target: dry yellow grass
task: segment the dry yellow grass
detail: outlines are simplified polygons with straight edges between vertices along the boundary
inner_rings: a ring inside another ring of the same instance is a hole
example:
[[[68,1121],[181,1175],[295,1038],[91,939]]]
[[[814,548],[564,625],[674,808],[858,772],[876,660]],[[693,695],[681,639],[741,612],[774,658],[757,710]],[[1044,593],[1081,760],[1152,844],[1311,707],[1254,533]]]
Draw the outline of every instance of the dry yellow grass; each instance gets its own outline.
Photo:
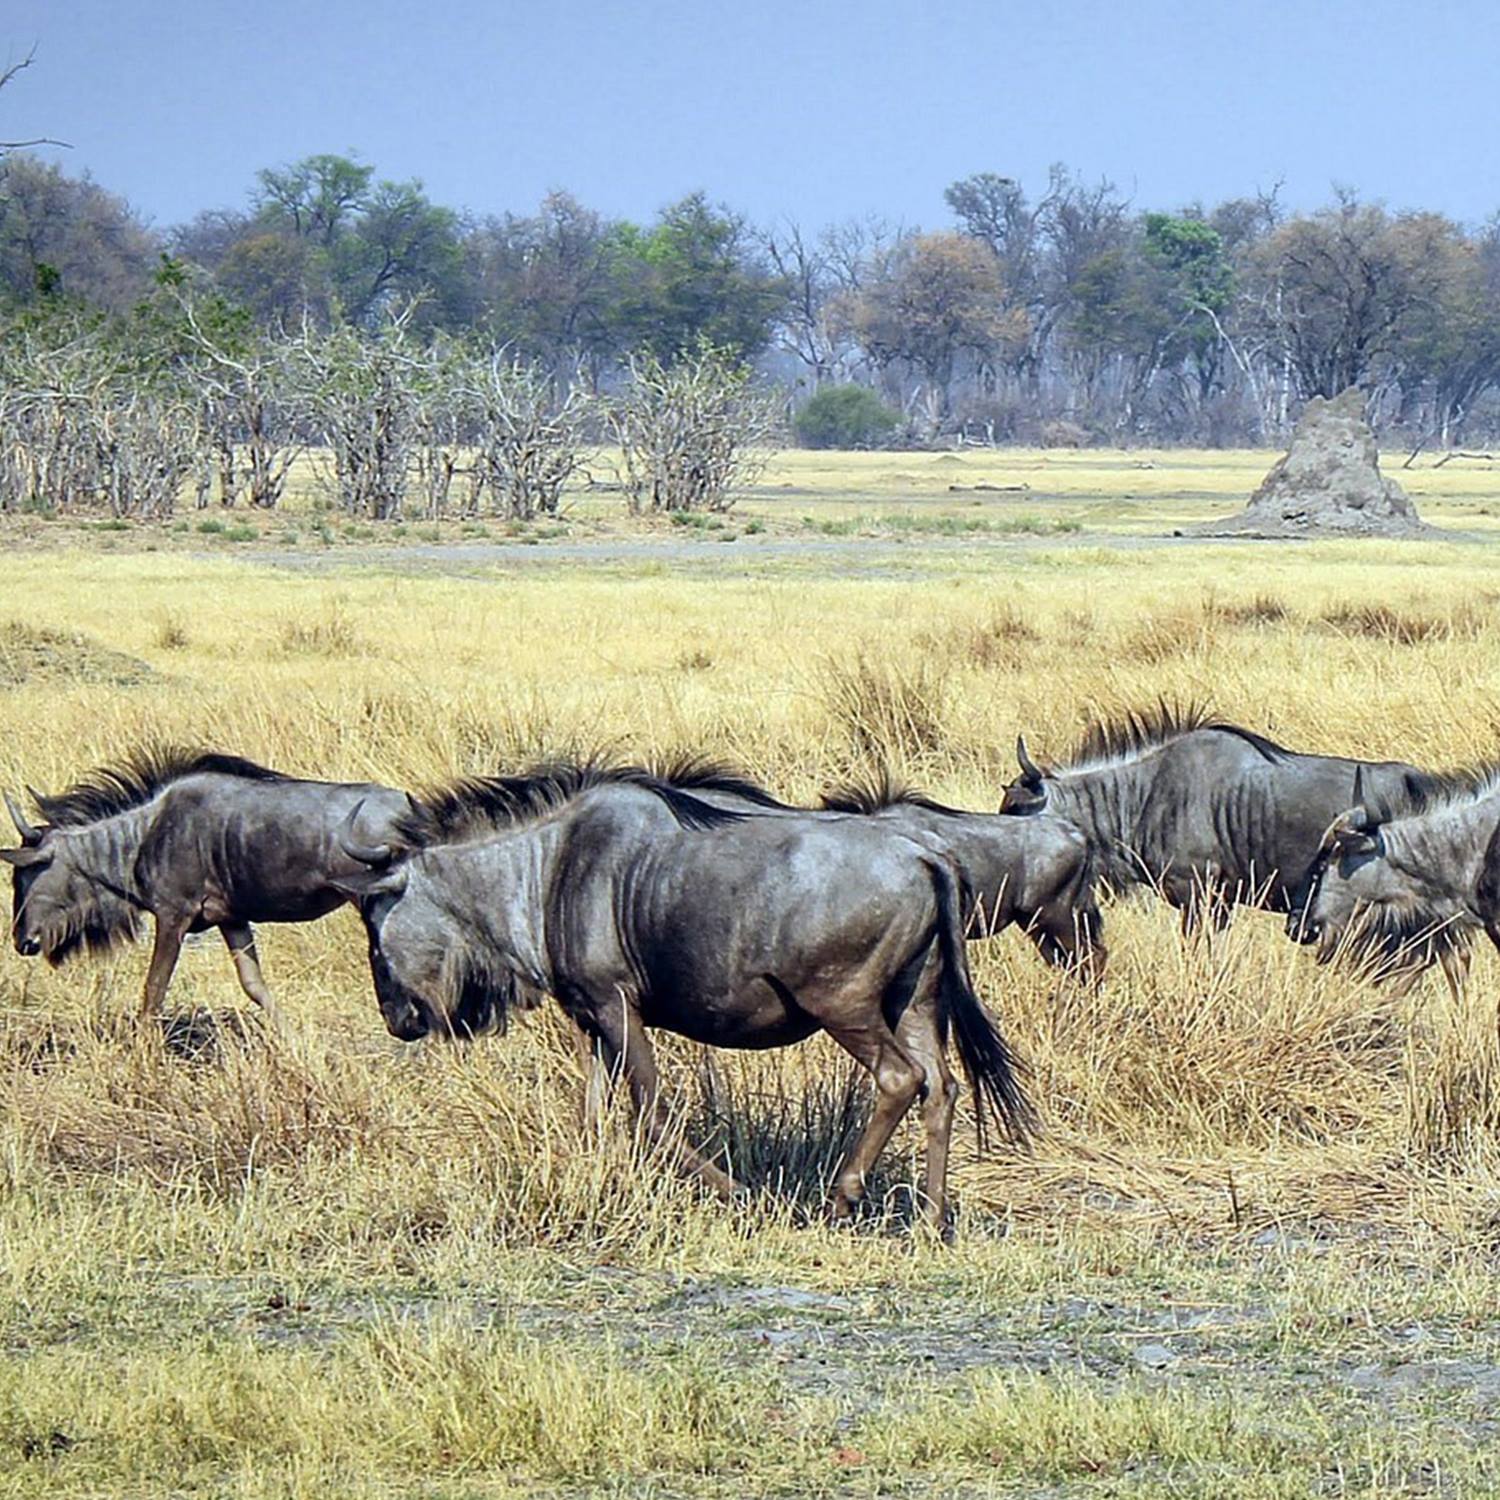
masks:
[[[293,1035],[248,1034],[195,1064],[161,1055],[116,1024],[135,1001],[145,954],[54,974],[0,952],[0,1493],[495,1494],[561,1487],[608,1493],[815,1492],[1118,1484],[1120,1493],[1393,1494],[1434,1465],[1477,1494],[1497,1480],[1480,1451],[1459,1459],[1434,1406],[1388,1414],[1292,1395],[1299,1360],[1334,1383],[1420,1324],[1448,1355],[1490,1364],[1500,1350],[1491,1255],[1500,1222],[1496,958],[1481,954],[1466,1008],[1429,982],[1407,1002],[1307,961],[1270,918],[1247,914],[1213,947],[1183,948],[1170,912],[1139,903],[1109,911],[1113,973],[1101,994],[1058,994],[1026,945],[1012,935],[974,951],[977,984],[1027,1059],[1049,1130],[1035,1158],[979,1157],[961,1126],[954,1174],[964,1233],[952,1255],[911,1243],[899,1230],[914,1140],[894,1147],[875,1219],[852,1236],[817,1226],[815,1189],[846,1120],[847,1070],[832,1047],[715,1062],[712,1090],[694,1048],[665,1046],[686,1130],[716,1123],[760,1161],[765,1191],[733,1214],[701,1200],[614,1118],[598,1139],[578,1126],[568,1040],[546,1015],[464,1051],[403,1050],[383,1035],[353,916],[262,933],[261,950]],[[1454,764],[1495,755],[1500,738],[1500,560],[1478,545],[1128,548],[977,540],[862,569],[857,552],[688,561],[616,552],[524,568],[465,556],[462,575],[366,557],[328,573],[142,548],[137,535],[38,549],[9,574],[0,620],[0,785],[54,788],[145,737],[212,743],[303,774],[415,784],[570,749],[721,754],[799,799],[879,757],[948,802],[993,808],[1021,728],[1037,754],[1065,750],[1091,715],[1165,696],[1200,701],[1297,746]],[[816,1317],[891,1328],[897,1363],[860,1387],[806,1384],[738,1339],[731,1289],[772,1285],[850,1301]],[[1239,1332],[1202,1369],[1242,1374],[1250,1394],[1138,1382],[1131,1352],[1155,1327],[1139,1308],[1210,1305]],[[959,1313],[996,1329],[993,1365],[930,1377],[901,1338]],[[191,947],[172,988],[174,1008],[238,1006],[222,951]],[[832,506],[877,463],[901,469],[916,455],[802,456],[796,473]],[[1041,1338],[1074,1298],[1089,1302],[1054,1338],[1081,1340],[1068,1379],[1004,1349]],[[1189,489],[1198,461],[1151,455],[1150,481]],[[797,1155],[804,1099],[824,1156]],[[731,1310],[709,1319],[691,1299],[711,1283]],[[1268,1231],[1315,1248],[1257,1250]],[[1351,1432],[1375,1422],[1368,1452],[1353,1454]],[[1101,458],[1047,456],[1070,475]]]

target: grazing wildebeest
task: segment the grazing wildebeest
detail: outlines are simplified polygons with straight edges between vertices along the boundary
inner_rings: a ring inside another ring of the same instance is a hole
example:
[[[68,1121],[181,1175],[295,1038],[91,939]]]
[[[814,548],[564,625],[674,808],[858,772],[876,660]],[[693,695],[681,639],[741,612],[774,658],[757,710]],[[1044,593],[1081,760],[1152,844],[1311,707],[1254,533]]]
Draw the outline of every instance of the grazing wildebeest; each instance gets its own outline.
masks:
[[[339,830],[356,807],[360,838],[386,838],[395,819],[410,810],[405,793],[369,784],[340,784],[294,779],[234,756],[194,750],[153,749],[136,754],[53,797],[31,792],[45,822],[34,827],[15,798],[5,799],[22,841],[21,848],[0,850],[0,857],[14,867],[12,937],[18,953],[43,956],[55,967],[80,950],[101,952],[136,936],[147,913],[155,920],[154,944],[143,994],[142,1015],[159,1012],[185,935],[215,926],[221,931],[245,994],[273,1015],[275,1009],[255,952],[253,922],[299,922],[321,917],[347,900],[331,879],[355,868],[341,850]]]
[[[1182,913],[1184,931],[1193,932],[1204,917],[1223,927],[1237,903],[1283,912],[1294,908],[1331,819],[1350,805],[1356,770],[1362,771],[1366,786],[1392,806],[1417,809],[1425,799],[1472,782],[1467,773],[1431,773],[1400,762],[1371,762],[1292,751],[1248,729],[1215,719],[1201,710],[1161,705],[1093,726],[1068,763],[1045,772],[1031,760],[1023,738],[1016,747],[1022,774],[1005,789],[1001,812],[1009,816],[1052,812],[1078,825],[1088,840],[1098,880],[1115,891],[1150,885]]]
[[[664,1123],[648,1029],[663,1028],[709,1045],[749,1048],[785,1046],[823,1029],[873,1075],[877,1100],[869,1123],[839,1169],[831,1205],[836,1218],[851,1215],[870,1169],[911,1104],[921,1095],[926,1139],[925,1204],[934,1224],[944,1224],[946,1163],[956,1089],[945,1056],[949,1025],[977,1097],[1019,1142],[1034,1122],[1006,1044],[974,994],[966,965],[958,878],[945,858],[872,819],[752,815],[712,805],[637,769],[555,766],[505,781],[513,825],[498,831],[494,785],[459,786],[430,801],[419,797],[391,842],[371,846],[349,835],[344,851],[367,868],[340,888],[360,901],[376,994],[389,1029],[404,1039],[450,1028],[452,1014],[477,990],[501,1012],[519,987],[550,993],[620,1073],[649,1132],[660,1138]],[[681,1164],[721,1192],[732,1192],[733,1181],[689,1146],[678,1146]],[[466,841],[457,811],[470,799],[478,815]]]
[[[1470,938],[1482,930],[1500,950],[1500,771],[1475,785],[1432,801],[1421,812],[1392,816],[1358,778],[1351,808],[1334,820],[1323,837],[1299,906],[1287,918],[1288,936],[1316,947],[1319,963],[1347,951],[1380,978],[1394,978],[1404,992],[1431,964],[1439,962],[1456,999],[1461,992],[1470,957]]]

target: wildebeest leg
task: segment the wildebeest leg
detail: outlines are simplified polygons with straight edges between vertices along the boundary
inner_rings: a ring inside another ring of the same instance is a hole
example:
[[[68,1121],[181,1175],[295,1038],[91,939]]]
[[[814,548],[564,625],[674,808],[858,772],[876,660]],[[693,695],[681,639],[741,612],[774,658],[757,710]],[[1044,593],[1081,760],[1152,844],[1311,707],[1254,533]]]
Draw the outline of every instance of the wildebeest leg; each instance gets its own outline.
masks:
[[[1070,912],[1055,914],[1043,912],[1028,926],[1027,933],[1048,965],[1066,971],[1069,977],[1078,976],[1088,987],[1096,987],[1102,982],[1107,958],[1107,949],[1099,935],[1097,917],[1092,923],[1084,916]]]
[[[850,1150],[837,1174],[829,1208],[834,1220],[848,1220],[864,1192],[867,1175],[927,1080],[923,1068],[905,1053],[894,1034],[881,1022],[864,1026],[837,1026],[824,1023],[829,1035],[873,1075],[876,1092],[875,1106],[865,1130]]]
[[[240,985],[247,997],[263,1010],[272,1022],[280,1024],[280,1014],[263,976],[251,926],[247,924],[225,923],[219,929],[233,960]]]
[[[144,988],[141,1011],[141,1018],[148,1021],[162,1012],[167,989],[178,958],[183,940],[191,924],[190,919],[160,914],[156,915],[153,948]]]
[[[574,1039],[578,1062],[583,1074],[582,1121],[584,1128],[591,1133],[597,1132],[602,1125],[609,1081],[608,1070],[600,1053],[601,1042],[582,1026],[574,1023]]]
[[[946,1178],[952,1124],[959,1088],[948,1066],[945,1047],[936,1016],[936,996],[930,992],[917,995],[899,1019],[894,1033],[904,1050],[925,1074],[922,1104],[925,1139],[925,1207],[930,1226],[941,1236],[948,1232]]]
[[[600,1008],[597,1018],[597,1034],[612,1072],[619,1071],[626,1081],[637,1116],[654,1142],[668,1141],[668,1123],[665,1119],[659,1092],[659,1077],[652,1048],[636,1010],[622,998]],[[721,1196],[730,1200],[740,1191],[733,1179],[680,1138],[672,1143],[681,1171],[698,1177]]]

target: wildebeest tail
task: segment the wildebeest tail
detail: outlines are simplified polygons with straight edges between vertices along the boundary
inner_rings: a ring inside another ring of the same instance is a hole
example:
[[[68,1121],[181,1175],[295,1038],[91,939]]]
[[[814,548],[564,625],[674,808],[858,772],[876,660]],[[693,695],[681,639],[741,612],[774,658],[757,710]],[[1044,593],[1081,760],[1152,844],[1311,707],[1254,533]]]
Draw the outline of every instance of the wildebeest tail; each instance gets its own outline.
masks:
[[[952,1029],[964,1071],[974,1095],[976,1120],[982,1146],[986,1138],[986,1117],[991,1113],[1009,1139],[1018,1146],[1025,1146],[1039,1130],[1038,1118],[1023,1089],[1024,1065],[1015,1057],[973,989],[965,950],[962,895],[954,871],[941,859],[927,861],[937,900],[941,971],[939,981],[939,1008],[944,1026]]]

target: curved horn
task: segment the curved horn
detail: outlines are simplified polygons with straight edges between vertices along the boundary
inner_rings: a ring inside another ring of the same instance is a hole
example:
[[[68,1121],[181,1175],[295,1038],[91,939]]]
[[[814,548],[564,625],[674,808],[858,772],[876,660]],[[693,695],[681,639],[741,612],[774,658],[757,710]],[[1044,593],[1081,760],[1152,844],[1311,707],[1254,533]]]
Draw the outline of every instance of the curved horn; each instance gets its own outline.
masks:
[[[29,823],[21,805],[9,792],[4,792],[4,802],[19,835],[25,843],[34,843],[40,839],[41,831]]]
[[[363,807],[365,799],[361,799],[345,818],[338,831],[339,844],[345,854],[359,863],[372,867],[389,864],[394,852],[389,844],[367,845],[358,843],[352,838],[358,816]]]
[[[1024,735],[1018,735],[1016,750],[1018,762],[1022,772],[1023,778],[1028,784],[1039,784],[1043,779],[1043,774],[1039,767],[1032,761],[1027,751]]]

